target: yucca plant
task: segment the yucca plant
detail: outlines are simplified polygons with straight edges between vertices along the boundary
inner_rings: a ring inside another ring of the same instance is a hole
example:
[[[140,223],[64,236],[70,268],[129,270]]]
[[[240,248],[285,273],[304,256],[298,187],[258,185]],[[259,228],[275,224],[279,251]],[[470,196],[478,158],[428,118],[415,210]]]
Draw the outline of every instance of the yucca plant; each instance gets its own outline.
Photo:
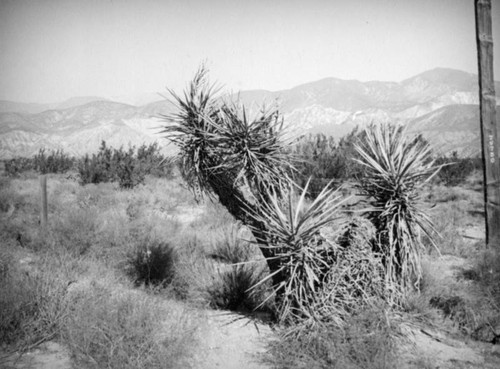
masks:
[[[357,161],[365,168],[364,176],[359,180],[358,187],[362,195],[366,196],[371,207],[368,211],[368,216],[376,228],[375,250],[383,255],[386,272],[386,283],[396,286],[403,290],[413,285],[418,286],[421,276],[420,258],[423,247],[419,237],[423,231],[431,240],[435,230],[431,220],[422,209],[422,203],[419,197],[419,189],[422,184],[428,181],[439,171],[439,167],[435,167],[431,157],[431,149],[428,143],[418,137],[412,138],[407,136],[405,130],[401,127],[391,125],[369,126],[363,141],[356,145],[356,149],[362,158]]]
[[[277,197],[281,197],[280,184],[287,181],[292,167],[286,148],[292,143],[292,139],[284,129],[283,122],[277,109],[263,109],[251,118],[245,108],[237,103],[227,102],[217,97],[217,89],[208,82],[206,69],[201,67],[182,97],[171,91],[177,110],[175,114],[161,116],[166,123],[163,132],[169,140],[178,146],[181,173],[198,199],[204,195],[217,197],[222,205],[237,219],[250,226],[271,271],[275,271],[277,267],[272,251],[266,246],[268,242],[265,224],[249,216],[247,209],[259,207],[261,202],[266,202],[265,192],[272,188]]]
[[[306,196],[308,189],[309,181],[296,202],[291,188],[281,192],[288,192],[287,201],[283,201],[275,190],[269,188],[263,196],[266,200],[261,202],[259,208],[247,210],[257,224],[266,224],[265,236],[269,241],[267,246],[277,267],[265,278],[260,281],[257,286],[273,278],[273,292],[277,299],[277,317],[281,322],[288,323],[309,318],[318,319],[314,308],[317,294],[323,286],[326,277],[336,258],[337,246],[321,235],[320,231],[339,217],[339,211],[342,201],[337,191],[327,185],[310,205],[306,204]]]

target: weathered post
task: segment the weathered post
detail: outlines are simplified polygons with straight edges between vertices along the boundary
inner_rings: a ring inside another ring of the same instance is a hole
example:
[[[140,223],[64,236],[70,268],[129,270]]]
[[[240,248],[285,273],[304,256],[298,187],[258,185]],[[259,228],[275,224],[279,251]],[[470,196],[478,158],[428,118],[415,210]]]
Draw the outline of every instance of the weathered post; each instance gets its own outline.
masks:
[[[45,174],[42,174],[40,177],[41,202],[40,215],[40,220],[41,226],[44,230],[45,229],[47,225],[48,212],[47,201],[47,178]]]
[[[485,208],[486,242],[487,246],[493,246],[500,247],[500,171],[498,141],[498,136],[496,124],[496,101],[493,70],[493,42],[492,35],[491,0],[475,0],[476,37],[478,53],[479,85],[480,112],[483,170]]]

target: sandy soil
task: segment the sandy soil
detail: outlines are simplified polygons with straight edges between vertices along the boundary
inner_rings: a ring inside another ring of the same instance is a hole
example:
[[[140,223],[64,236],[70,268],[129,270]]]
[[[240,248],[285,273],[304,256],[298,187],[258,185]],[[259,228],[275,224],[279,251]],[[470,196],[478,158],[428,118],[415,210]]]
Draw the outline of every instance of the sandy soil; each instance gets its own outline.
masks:
[[[262,357],[266,349],[265,345],[268,339],[273,333],[268,325],[256,322],[245,317],[231,312],[205,311],[206,323],[200,330],[199,346],[195,350],[196,356],[191,359],[192,369],[270,369],[270,367],[263,363]],[[51,341],[42,344],[20,356],[16,353],[8,355],[0,351],[0,368],[5,369],[73,369],[78,367],[73,365],[68,351],[60,344]]]
[[[21,355],[17,354],[5,355],[0,352],[0,368],[7,369],[69,369],[73,368],[71,361],[69,352],[61,345],[55,342],[50,341],[44,343],[29,351]]]
[[[266,351],[266,343],[273,334],[272,330],[268,325],[257,322],[241,315],[229,312],[206,311],[207,322],[206,326],[202,330],[197,355],[193,360],[193,367],[197,369],[264,369],[271,368],[263,362],[263,355]]]

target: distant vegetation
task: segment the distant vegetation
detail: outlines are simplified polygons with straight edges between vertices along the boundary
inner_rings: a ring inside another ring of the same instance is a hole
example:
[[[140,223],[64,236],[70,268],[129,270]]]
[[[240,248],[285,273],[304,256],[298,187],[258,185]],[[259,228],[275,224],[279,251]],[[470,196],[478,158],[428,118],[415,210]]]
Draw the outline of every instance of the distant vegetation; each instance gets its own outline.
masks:
[[[28,171],[34,171],[42,174],[53,173],[65,173],[73,170],[77,172],[82,185],[91,183],[95,184],[103,182],[118,182],[121,188],[132,188],[144,182],[145,175],[160,177],[171,177],[175,166],[171,159],[166,157],[160,152],[160,148],[157,143],[148,145],[144,144],[137,148],[133,146],[126,150],[122,147],[118,149],[107,146],[103,140],[97,154],[87,155],[78,159],[69,155],[61,150],[54,150],[48,153],[43,148],[31,158],[18,157],[5,161],[5,170],[8,175],[15,176]]]
[[[291,149],[290,153],[294,157],[296,170],[293,174],[296,182],[303,187],[309,179],[311,181],[307,192],[310,197],[316,197],[325,185],[333,181],[336,187],[346,182],[354,182],[363,177],[365,169],[355,160],[360,158],[355,148],[356,142],[363,141],[366,132],[357,128],[339,140],[335,140],[333,137],[322,134],[308,135],[302,137]],[[448,186],[462,185],[473,172],[482,170],[482,163],[480,158],[459,157],[456,151],[447,156],[433,156],[435,166],[443,167],[431,181]],[[415,139],[422,144],[428,144],[427,140],[420,135]]]
[[[76,161],[76,159],[63,152],[62,150],[53,150],[48,154],[45,149],[40,149],[39,152],[30,158],[25,158],[21,157],[10,159],[5,162],[5,169],[8,175],[15,176],[27,171],[35,171],[43,174],[50,173],[63,173],[72,169]]]
[[[17,176],[24,172],[33,171],[43,174],[50,173],[65,173],[72,170],[77,171],[82,184],[106,182],[118,182],[122,188],[131,188],[144,182],[144,176],[168,177],[173,175],[175,165],[172,159],[161,154],[158,144],[143,145],[137,148],[133,147],[126,150],[122,147],[118,149],[107,146],[103,140],[98,152],[78,159],[60,150],[48,151],[42,148],[31,158],[18,157],[5,161],[5,172],[11,176]],[[363,175],[362,169],[355,159],[359,157],[354,147],[356,142],[363,139],[365,132],[357,128],[339,140],[323,134],[309,134],[302,137],[293,145],[287,149],[294,160],[293,164],[296,169],[292,174],[296,182],[303,188],[309,180],[308,196],[314,198],[319,194],[326,184],[333,182],[333,186],[337,187],[346,182],[354,182]],[[459,157],[457,151],[445,156],[434,156],[435,165],[443,167],[432,181],[447,186],[456,186],[464,183],[467,177],[475,171],[482,171],[481,158]],[[417,137],[422,142],[428,142],[421,136]]]
[[[443,167],[438,174],[436,181],[445,185],[446,186],[457,186],[465,183],[468,177],[475,171],[481,171],[483,170],[481,158],[469,158],[471,157],[462,158],[458,157],[458,153],[455,151],[450,155],[437,157],[435,163]]]
[[[117,181],[121,188],[132,188],[143,183],[146,175],[152,175],[158,177],[169,177],[172,175],[174,166],[173,162],[161,154],[159,146],[155,143],[148,146],[144,145],[140,146],[136,152],[136,147],[131,147],[127,150],[107,147],[105,142],[103,141],[97,154],[91,156],[87,155],[82,159],[77,162],[77,169],[81,184],[108,182]]]

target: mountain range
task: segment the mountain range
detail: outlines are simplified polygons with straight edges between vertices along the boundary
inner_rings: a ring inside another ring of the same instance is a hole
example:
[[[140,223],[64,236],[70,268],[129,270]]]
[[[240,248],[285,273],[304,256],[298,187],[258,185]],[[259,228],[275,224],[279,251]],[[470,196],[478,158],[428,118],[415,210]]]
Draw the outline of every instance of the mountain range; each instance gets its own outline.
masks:
[[[400,82],[361,81],[330,78],[304,84],[282,91],[253,90],[239,92],[238,97],[248,107],[278,104],[286,123],[298,129],[303,133],[321,133],[339,138],[348,133],[357,126],[361,128],[371,123],[393,122],[407,125],[410,132],[422,133],[441,155],[456,151],[463,156],[476,155],[480,153],[480,132],[477,75],[452,69],[436,68]],[[173,111],[173,105],[166,100],[157,101],[139,106],[131,105],[93,96],[73,98],[58,104],[28,104],[5,101],[0,101],[0,159],[6,159],[16,156],[31,156],[41,148],[61,149],[73,155],[95,152],[102,140],[115,147],[159,142],[167,154],[174,152],[174,148],[168,145],[167,140],[158,134],[163,123],[158,117]],[[497,105],[500,100],[500,83],[496,81]],[[497,123],[500,127],[500,117],[497,113]]]

